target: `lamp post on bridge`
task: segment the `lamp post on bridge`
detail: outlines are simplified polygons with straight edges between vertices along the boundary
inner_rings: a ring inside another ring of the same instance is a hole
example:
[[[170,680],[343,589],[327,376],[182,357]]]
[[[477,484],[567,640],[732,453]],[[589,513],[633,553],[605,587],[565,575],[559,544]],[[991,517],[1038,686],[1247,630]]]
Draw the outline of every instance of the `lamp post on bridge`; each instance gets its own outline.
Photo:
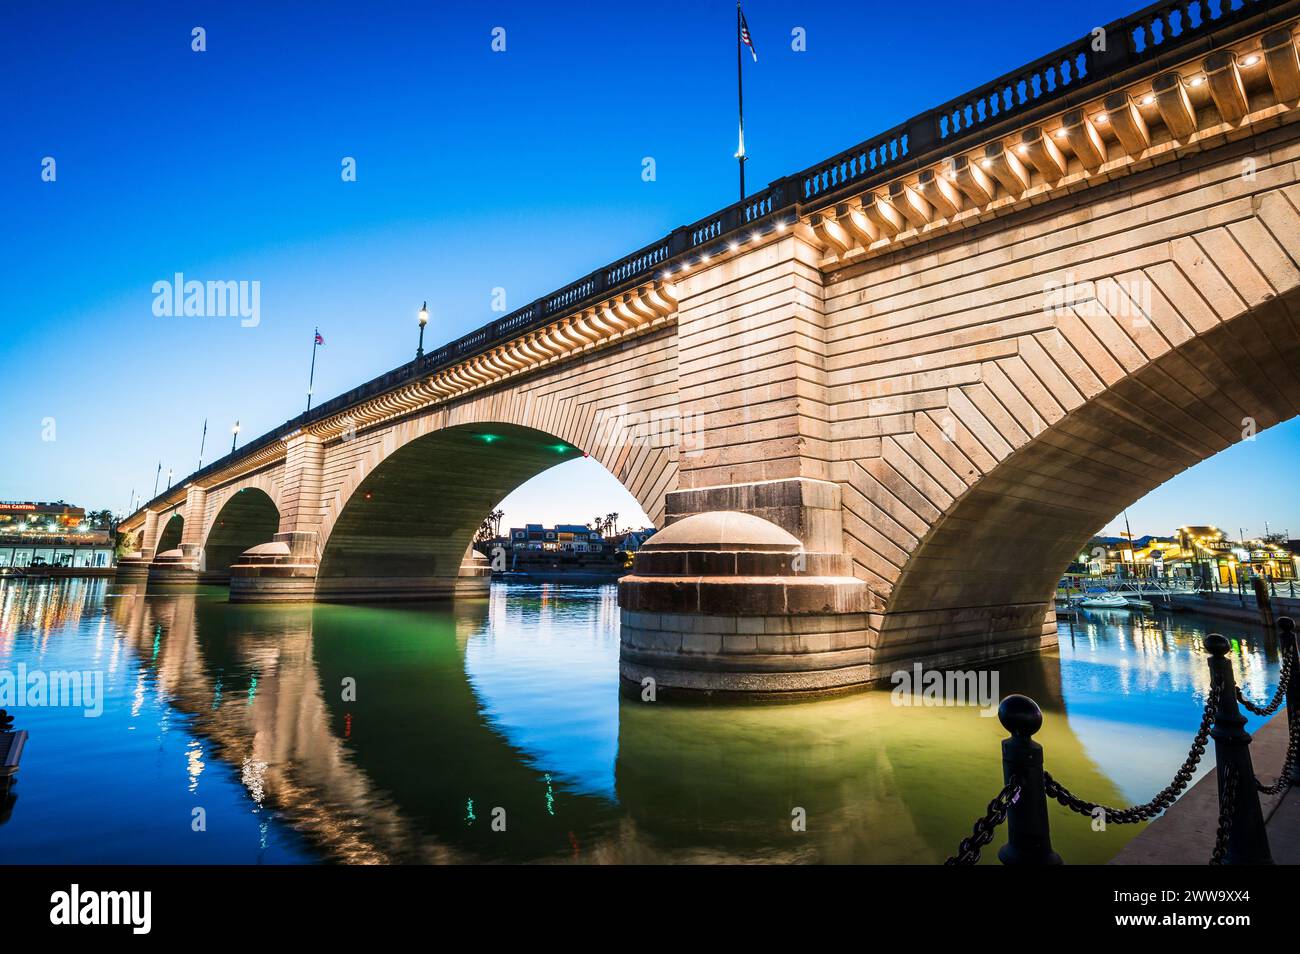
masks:
[[[232,427],[232,440],[231,453],[233,454],[236,448],[237,436],[240,430],[240,424],[238,419]]]
[[[418,313],[419,333],[419,340],[416,355],[417,362],[423,355],[423,334],[428,321],[429,315],[427,307],[427,300],[422,305]]]

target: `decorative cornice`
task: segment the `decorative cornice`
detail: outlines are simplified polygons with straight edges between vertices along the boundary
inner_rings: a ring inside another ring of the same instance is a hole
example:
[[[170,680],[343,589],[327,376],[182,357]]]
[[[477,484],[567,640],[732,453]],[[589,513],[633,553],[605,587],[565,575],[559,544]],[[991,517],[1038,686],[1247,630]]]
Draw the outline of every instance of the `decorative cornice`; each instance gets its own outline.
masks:
[[[328,440],[463,397],[558,362],[571,360],[591,351],[607,348],[621,341],[669,325],[675,320],[677,303],[671,284],[663,281],[653,281],[575,313],[438,372],[413,381],[324,420],[307,425],[304,431]]]
[[[1283,26],[1260,33],[1137,84],[1060,113],[1046,121],[997,138],[837,203],[834,208],[800,217],[799,234],[823,251],[822,268],[837,268],[960,229],[1033,204],[1145,168],[1163,156],[1202,149],[1214,139],[1239,136],[1249,127],[1300,119],[1300,60],[1296,46],[1296,20]]]
[[[420,378],[416,378],[335,415],[306,425],[192,482],[210,490],[276,463],[287,455],[289,443],[305,434],[327,441],[454,400],[548,366],[573,359],[672,324],[676,317],[677,302],[671,282],[655,280],[576,312],[473,357]],[[189,483],[183,483],[154,502],[166,509],[183,503]],[[122,525],[131,530],[144,519],[140,510]]]

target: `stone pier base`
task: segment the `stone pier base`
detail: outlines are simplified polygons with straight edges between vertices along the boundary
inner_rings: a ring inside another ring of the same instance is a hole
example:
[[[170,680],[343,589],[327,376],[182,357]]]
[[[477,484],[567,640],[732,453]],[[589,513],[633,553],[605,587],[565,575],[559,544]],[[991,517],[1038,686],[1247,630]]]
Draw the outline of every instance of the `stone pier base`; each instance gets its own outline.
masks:
[[[117,561],[115,571],[115,581],[123,583],[140,583],[148,580],[151,557],[140,552],[121,557]]]
[[[852,576],[847,556],[837,553],[807,551],[799,539],[761,516],[735,511],[713,511],[687,515],[653,536],[636,555],[633,574],[620,581],[619,598],[621,610],[620,676],[624,683],[646,687],[652,679],[656,690],[764,696],[828,692],[864,685],[877,677],[872,665],[866,584]],[[785,486],[767,488],[774,494],[800,493],[798,482],[783,482]]]
[[[149,565],[147,573],[148,583],[152,585],[197,585],[199,581],[200,567],[199,548],[192,544],[182,544],[177,548],[158,554]]]
[[[305,602],[314,600],[318,565],[315,533],[290,532],[275,534],[271,542],[256,546],[244,552],[230,568],[230,601],[247,603],[268,602]]]
[[[853,572],[850,558],[841,551],[841,509],[838,485],[806,477],[672,492],[667,498],[668,526],[653,536],[636,555],[633,573],[620,581],[620,677],[629,690],[644,690],[652,680],[656,691],[777,699],[866,688],[916,664],[935,669],[972,667],[1038,651],[1056,640],[1055,616],[1049,603],[1010,607],[978,607],[968,610],[892,614]]]
[[[460,598],[484,598],[489,595],[491,584],[491,567],[486,556],[474,549],[471,544],[461,565],[455,588],[455,597]]]

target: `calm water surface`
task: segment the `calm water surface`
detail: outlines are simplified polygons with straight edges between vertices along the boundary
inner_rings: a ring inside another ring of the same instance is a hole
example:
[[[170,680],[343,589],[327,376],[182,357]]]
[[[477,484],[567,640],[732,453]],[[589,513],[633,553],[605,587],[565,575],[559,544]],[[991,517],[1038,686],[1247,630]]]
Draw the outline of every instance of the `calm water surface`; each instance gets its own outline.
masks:
[[[12,712],[30,735],[19,781],[0,803],[0,863],[241,863],[518,861],[935,863],[947,856],[1000,785],[999,724],[973,707],[895,706],[888,690],[775,706],[683,706],[624,699],[617,690],[618,618],[615,587],[495,586],[490,600],[415,607],[229,605],[224,588],[154,592],[103,581],[0,581],[0,671],[100,671],[104,681],[103,713],[94,719],[71,707],[18,708]],[[1199,636],[1216,630],[1235,639],[1237,677],[1251,698],[1262,699],[1277,682],[1277,650],[1256,627],[1185,615],[1098,613],[1062,630],[1059,650],[999,668],[999,694],[1027,692],[1046,710],[1040,740],[1051,772],[1083,797],[1115,805],[1145,800],[1172,778],[1196,728],[1208,681]],[[1095,834],[1084,819],[1052,808],[1056,849],[1071,863],[1106,861],[1136,832],[1130,825]],[[793,810],[806,811],[807,831],[792,831]]]

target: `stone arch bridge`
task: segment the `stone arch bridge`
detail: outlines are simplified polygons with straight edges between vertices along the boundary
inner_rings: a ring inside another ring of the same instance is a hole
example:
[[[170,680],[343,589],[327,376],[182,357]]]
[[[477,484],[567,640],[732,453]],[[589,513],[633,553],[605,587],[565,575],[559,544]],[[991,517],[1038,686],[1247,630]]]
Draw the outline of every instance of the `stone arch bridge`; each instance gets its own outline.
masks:
[[[1083,39],[670,235],[480,330],[306,413],[182,481],[124,522],[140,535],[140,553],[121,570],[159,581],[230,578],[232,600],[429,598],[474,588],[466,547],[485,513],[514,487],[553,464],[589,453],[625,484],[661,529],[621,584],[623,678],[680,689],[809,693],[866,683],[916,660],[949,667],[1034,651],[1055,640],[1054,583],[1079,547],[1115,513],[1178,472],[1300,411],[1300,69],[1296,2],[1189,2],[1155,5]]]

